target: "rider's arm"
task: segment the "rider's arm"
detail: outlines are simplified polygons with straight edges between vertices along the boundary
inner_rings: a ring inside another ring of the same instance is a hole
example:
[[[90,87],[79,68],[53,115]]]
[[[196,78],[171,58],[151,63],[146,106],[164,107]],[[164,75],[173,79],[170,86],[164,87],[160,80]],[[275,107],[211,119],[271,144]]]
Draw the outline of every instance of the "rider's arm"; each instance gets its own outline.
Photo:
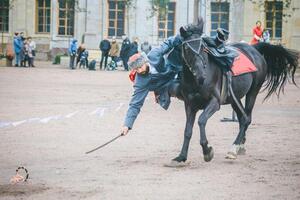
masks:
[[[134,92],[132,96],[131,100],[129,104],[129,109],[128,109],[124,123],[124,126],[129,128],[130,129],[131,129],[134,123],[134,122],[138,115],[142,106],[143,106],[144,102],[149,91],[149,90],[144,87],[138,86],[134,86]]]
[[[164,55],[171,51],[173,48],[178,46],[181,44],[181,40],[180,36],[172,36],[174,37],[170,37],[163,42],[159,47],[151,49],[147,56],[149,60],[151,65],[157,69],[157,70],[162,68],[166,66],[162,66],[164,58]]]
[[[175,35],[177,36],[173,36],[168,38],[162,43],[160,47],[161,53],[163,55],[164,55],[174,48],[175,47],[181,44],[182,43],[181,39],[179,35]]]

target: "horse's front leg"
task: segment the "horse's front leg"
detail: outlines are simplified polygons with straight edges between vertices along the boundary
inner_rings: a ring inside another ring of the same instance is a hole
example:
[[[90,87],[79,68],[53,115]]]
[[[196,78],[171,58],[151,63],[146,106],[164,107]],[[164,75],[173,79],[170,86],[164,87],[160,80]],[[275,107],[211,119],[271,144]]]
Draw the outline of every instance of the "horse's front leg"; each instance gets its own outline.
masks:
[[[180,166],[183,163],[187,160],[188,150],[192,133],[193,126],[195,121],[195,116],[197,111],[190,106],[186,101],[185,103],[186,121],[185,129],[184,134],[184,140],[180,154],[175,158],[173,159],[171,163],[172,167]]]
[[[207,162],[211,161],[214,155],[214,153],[213,148],[208,146],[208,141],[206,135],[206,131],[205,129],[207,121],[214,113],[220,109],[220,105],[218,100],[216,99],[218,98],[213,98],[206,107],[200,116],[198,120],[198,122],[200,129],[200,144],[202,147],[204,158],[205,161]]]

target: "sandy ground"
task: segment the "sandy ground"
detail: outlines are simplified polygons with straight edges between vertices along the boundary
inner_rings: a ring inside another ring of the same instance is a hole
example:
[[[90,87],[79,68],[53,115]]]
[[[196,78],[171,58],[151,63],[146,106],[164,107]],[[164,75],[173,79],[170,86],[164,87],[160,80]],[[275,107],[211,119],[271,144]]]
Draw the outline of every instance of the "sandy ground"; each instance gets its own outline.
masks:
[[[278,100],[275,96],[262,104],[263,94],[259,95],[253,115],[253,122],[247,133],[247,154],[234,161],[229,161],[224,158],[238,131],[238,123],[221,123],[220,119],[231,116],[230,106],[225,106],[211,118],[207,125],[208,140],[215,150],[215,157],[210,163],[204,162],[199,141],[199,128],[195,125],[188,159],[192,163],[184,168],[167,168],[162,166],[178,155],[181,148],[185,119],[183,102],[173,98],[170,108],[167,112],[154,103],[153,95],[149,94],[141,113],[129,135],[94,153],[86,155],[85,152],[105,142],[119,133],[132,91],[132,85],[126,72],[120,71],[110,72],[78,70],[73,71],[46,63],[39,63],[39,68],[0,68],[0,153],[0,199],[40,199],[44,200],[53,199],[139,199],[170,199],[175,200],[192,199],[300,199],[300,89],[288,84],[284,95]],[[14,186],[8,184],[18,166],[24,166],[29,170],[30,176],[28,183]],[[300,76],[296,81],[300,83]]]

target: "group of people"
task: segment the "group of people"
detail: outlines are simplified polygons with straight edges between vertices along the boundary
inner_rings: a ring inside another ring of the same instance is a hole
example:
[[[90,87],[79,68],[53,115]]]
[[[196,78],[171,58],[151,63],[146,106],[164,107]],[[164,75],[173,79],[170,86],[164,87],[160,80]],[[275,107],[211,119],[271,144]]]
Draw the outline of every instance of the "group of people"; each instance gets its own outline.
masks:
[[[129,58],[133,55],[137,53],[138,53],[138,38],[135,38],[133,42],[131,42],[127,36],[123,34],[122,38],[122,42],[121,49],[120,49],[115,37],[113,37],[111,42],[106,38],[100,42],[99,49],[100,47],[101,53],[100,70],[104,69],[104,71],[107,67],[107,63],[108,57],[112,57],[111,58],[114,63],[117,63],[120,57],[121,61],[122,60],[124,68],[124,70],[128,71],[129,70],[128,65]],[[141,44],[141,51],[146,53],[147,54],[151,51],[151,46],[148,41],[146,41]],[[103,64],[104,62],[104,66],[103,68]]]
[[[268,29],[262,29],[261,25],[261,21],[257,21],[256,24],[256,25],[253,29],[253,37],[250,43],[251,45],[256,44],[259,42],[265,42],[269,43],[270,41],[270,34]]]
[[[15,62],[15,66],[18,67],[35,67],[34,63],[34,59],[36,55],[36,44],[32,39],[31,37],[24,37],[24,33],[23,32],[17,33],[19,32],[15,32],[14,34],[14,38],[13,45],[14,43]]]
[[[78,65],[79,63],[79,68],[83,67],[84,68],[88,68],[89,64],[88,59],[89,53],[87,49],[86,49],[84,44],[81,44],[78,48],[78,43],[77,39],[73,39],[71,42],[70,46],[68,50],[69,56],[70,54],[70,58],[69,65],[70,69],[75,69]],[[76,58],[76,62],[75,64],[75,60]]]
[[[129,71],[128,65],[128,61],[131,56],[137,53],[139,48],[138,43],[138,38],[135,38],[132,43],[127,36],[123,35],[122,37],[123,41],[122,40],[121,50],[115,36],[111,38],[111,42],[108,38],[104,38],[100,43],[99,48],[101,52],[100,70],[115,70],[117,66],[117,62],[121,60],[124,66],[124,70]],[[95,66],[96,62],[92,60],[89,65],[88,59],[89,53],[84,44],[81,44],[78,48],[78,41],[74,38],[71,42],[68,51],[70,58],[69,68],[74,69],[79,65],[79,67],[87,68],[95,70]],[[146,41],[141,44],[140,50],[148,54],[152,48],[148,41]],[[108,63],[108,57],[110,57],[112,62]]]

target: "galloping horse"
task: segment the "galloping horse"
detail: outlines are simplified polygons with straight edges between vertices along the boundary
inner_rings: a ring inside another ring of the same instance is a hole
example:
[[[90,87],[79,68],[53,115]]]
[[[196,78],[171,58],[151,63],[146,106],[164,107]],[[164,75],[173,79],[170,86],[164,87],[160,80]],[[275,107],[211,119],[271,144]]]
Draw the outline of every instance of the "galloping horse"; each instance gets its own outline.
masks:
[[[180,28],[180,34],[184,39],[182,44],[183,72],[182,79],[180,85],[181,97],[184,101],[186,116],[186,124],[184,134],[184,140],[181,152],[177,157],[172,160],[175,164],[184,163],[187,159],[189,145],[196,114],[200,110],[204,110],[197,121],[200,128],[200,144],[202,148],[204,156],[204,160],[207,162],[213,158],[214,152],[212,147],[208,145],[205,127],[208,120],[214,113],[220,109],[220,105],[230,104],[237,114],[239,122],[239,132],[231,148],[226,157],[230,159],[236,159],[238,154],[245,150],[244,145],[246,138],[246,131],[251,122],[252,112],[258,93],[262,87],[268,91],[266,98],[270,97],[273,93],[279,94],[283,89],[290,75],[292,79],[292,83],[296,85],[294,80],[294,76],[298,63],[299,53],[295,51],[287,49],[279,45],[273,45],[265,43],[260,43],[254,46],[251,46],[245,43],[238,43],[230,45],[243,53],[250,59],[257,69],[257,71],[232,77],[232,89],[237,101],[234,101],[232,95],[227,96],[225,101],[221,101],[222,75],[224,73],[204,48],[202,35],[203,31],[203,20],[198,20],[198,24]],[[243,106],[240,99],[245,97],[245,106]]]

